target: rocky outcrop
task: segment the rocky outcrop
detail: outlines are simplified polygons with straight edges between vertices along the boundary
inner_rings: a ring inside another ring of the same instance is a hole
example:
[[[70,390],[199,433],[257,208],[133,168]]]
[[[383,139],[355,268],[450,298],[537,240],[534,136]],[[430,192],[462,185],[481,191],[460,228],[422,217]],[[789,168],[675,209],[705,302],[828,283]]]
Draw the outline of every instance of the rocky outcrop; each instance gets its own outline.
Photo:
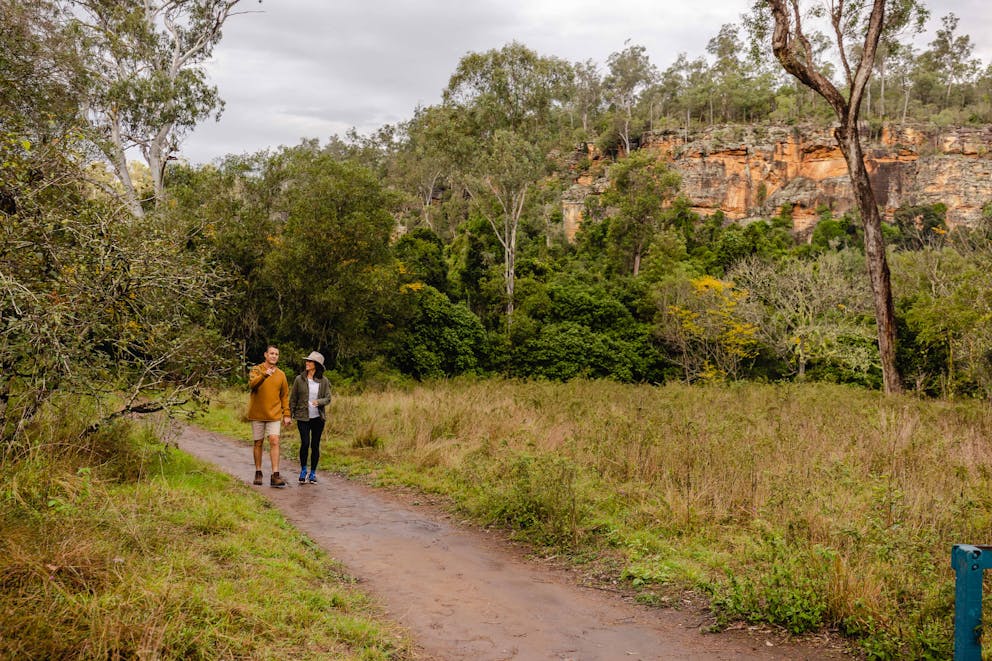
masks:
[[[826,207],[838,216],[855,207],[845,162],[829,128],[806,126],[756,126],[718,126],[695,132],[659,131],[644,135],[641,148],[654,150],[682,175],[681,193],[692,201],[697,211],[706,216],[721,210],[730,220],[773,217],[786,202],[793,205],[794,230],[803,234],[816,224],[819,208]],[[864,139],[866,165],[884,219],[890,220],[898,208],[911,205],[942,203],[947,206],[947,221],[950,226],[975,224],[980,220],[982,206],[992,200],[992,127],[941,129],[931,126],[907,125],[884,127],[875,139]],[[584,198],[602,191],[607,183],[584,173],[576,177],[563,202],[566,235],[572,237],[579,226]]]

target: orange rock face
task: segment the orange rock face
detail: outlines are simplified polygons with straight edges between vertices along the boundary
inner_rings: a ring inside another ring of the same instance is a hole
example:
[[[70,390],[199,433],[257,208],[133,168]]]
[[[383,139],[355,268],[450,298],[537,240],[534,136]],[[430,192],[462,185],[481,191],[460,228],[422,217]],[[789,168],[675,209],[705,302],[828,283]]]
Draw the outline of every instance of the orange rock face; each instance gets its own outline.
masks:
[[[641,148],[651,149],[682,175],[681,193],[690,199],[699,212],[705,215],[721,211],[732,220],[771,217],[786,203],[793,204],[794,229],[801,233],[815,225],[819,208],[826,207],[838,216],[855,207],[846,164],[829,128],[806,126],[719,126],[696,132],[668,131],[645,134]],[[889,220],[901,206],[940,203],[946,204],[948,225],[970,225],[980,221],[982,206],[992,200],[992,127],[945,129],[909,125],[884,127],[873,140],[862,130],[866,165],[883,218]],[[564,204],[567,236],[572,237],[582,218],[582,200],[605,186],[588,175],[577,179]]]

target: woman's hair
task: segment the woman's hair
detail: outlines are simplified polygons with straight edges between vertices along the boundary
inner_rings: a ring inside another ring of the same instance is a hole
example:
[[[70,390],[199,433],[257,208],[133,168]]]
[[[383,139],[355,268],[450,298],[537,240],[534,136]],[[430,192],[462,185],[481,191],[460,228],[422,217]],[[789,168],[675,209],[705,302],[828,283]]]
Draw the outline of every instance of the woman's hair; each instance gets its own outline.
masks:
[[[305,375],[306,373],[306,362],[313,362],[315,370],[314,373],[314,379],[318,380],[323,377],[325,370],[324,366],[319,363],[315,361],[309,361],[305,360],[301,373]]]

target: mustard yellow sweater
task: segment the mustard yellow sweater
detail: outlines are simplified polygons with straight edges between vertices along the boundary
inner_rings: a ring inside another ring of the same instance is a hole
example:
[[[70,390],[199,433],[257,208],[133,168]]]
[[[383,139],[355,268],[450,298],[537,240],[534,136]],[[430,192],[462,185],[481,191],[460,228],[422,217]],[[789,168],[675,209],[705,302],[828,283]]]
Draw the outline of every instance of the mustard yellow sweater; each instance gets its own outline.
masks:
[[[266,363],[253,366],[249,374],[249,402],[247,418],[254,421],[275,421],[290,416],[289,401],[289,388],[287,379],[284,372],[278,368],[270,375],[266,375]]]

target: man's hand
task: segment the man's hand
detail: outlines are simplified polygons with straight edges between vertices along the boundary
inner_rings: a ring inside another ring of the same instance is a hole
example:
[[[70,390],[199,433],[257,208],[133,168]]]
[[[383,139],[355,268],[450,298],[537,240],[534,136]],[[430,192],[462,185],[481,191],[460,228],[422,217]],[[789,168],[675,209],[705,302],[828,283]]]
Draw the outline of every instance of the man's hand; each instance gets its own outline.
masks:
[[[274,367],[269,367],[265,372],[266,376],[271,375],[274,373],[275,369]]]
[[[285,416],[283,419],[283,425],[287,425],[287,426],[291,424],[291,419],[289,416]]]

